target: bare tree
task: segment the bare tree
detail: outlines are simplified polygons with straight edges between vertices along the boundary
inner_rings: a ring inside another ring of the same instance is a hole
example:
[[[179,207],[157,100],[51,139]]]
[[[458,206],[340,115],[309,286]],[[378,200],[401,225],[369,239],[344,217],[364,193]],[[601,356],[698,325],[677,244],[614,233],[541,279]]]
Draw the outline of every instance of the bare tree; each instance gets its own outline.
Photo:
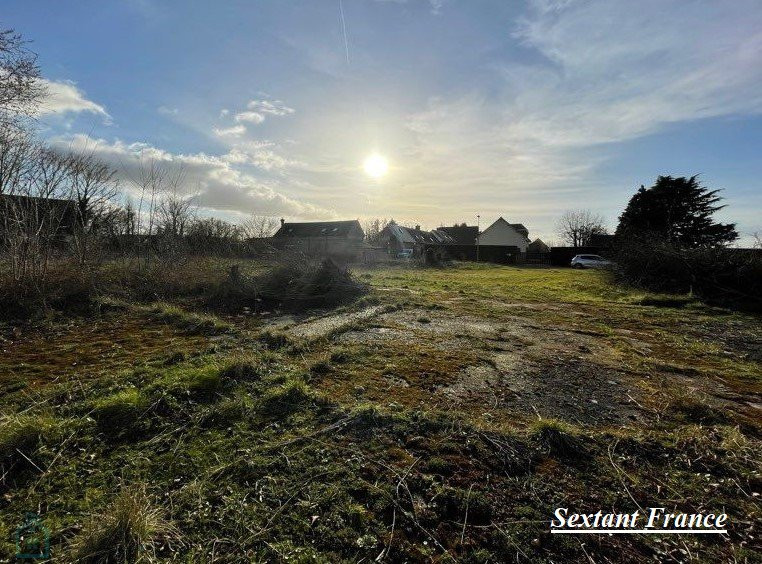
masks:
[[[588,246],[593,235],[604,234],[606,233],[605,223],[603,217],[588,210],[568,210],[558,219],[556,227],[556,232],[561,239],[568,244],[574,247],[581,247]]]
[[[68,178],[69,190],[68,197],[76,207],[76,223],[72,240],[72,249],[81,267],[94,264],[102,259],[104,248],[104,240],[108,233],[107,224],[111,221],[114,210],[114,202],[118,194],[119,186],[115,170],[90,154],[61,153],[61,157],[65,159],[68,165]]]
[[[44,96],[46,90],[40,80],[40,71],[37,61],[37,56],[27,48],[28,42],[24,41],[20,34],[11,29],[0,30],[0,123],[6,125],[18,116],[31,114]]]
[[[278,222],[275,217],[252,213],[241,225],[241,229],[244,237],[248,239],[255,239],[266,238],[272,236],[277,228]]]
[[[69,158],[71,198],[77,204],[79,228],[86,231],[95,229],[101,216],[109,211],[119,191],[119,185],[115,170],[108,165],[100,161],[91,154],[71,154],[64,156]]]
[[[754,234],[752,235],[754,239],[753,248],[758,249],[762,249],[762,232],[757,231],[757,232],[752,233]]]
[[[181,197],[175,189],[161,198],[158,207],[158,230],[161,234],[172,238],[179,239],[185,235],[187,228],[194,216],[194,201],[192,197]]]
[[[13,194],[6,194],[1,198],[3,221],[3,249],[9,260],[13,277],[17,281],[27,280],[30,286],[44,284],[54,252],[63,242],[66,235],[72,233],[76,216],[76,210],[72,201],[60,198],[65,192],[70,163],[59,154],[44,147],[35,145],[26,156],[27,172],[15,188]]]
[[[13,127],[8,127],[0,130],[0,195],[10,195],[24,191],[21,186],[29,179],[33,153],[36,149],[31,133],[25,129]]]
[[[377,243],[384,228],[394,220],[375,218],[374,219],[366,221],[363,226],[364,233],[366,242],[372,244]]]
[[[170,228],[176,231],[180,226],[181,215],[185,223],[181,226],[184,232],[191,216],[185,217],[190,211],[190,204],[186,209],[179,196],[185,177],[185,170],[181,167],[176,167],[172,162],[158,161],[153,158],[143,159],[141,155],[141,162],[138,172],[137,178],[132,179],[140,190],[140,196],[137,212],[137,232],[145,236],[147,243],[144,248],[146,264],[150,261],[152,242],[152,236],[162,229],[162,223],[169,218]],[[167,197],[174,202],[171,206],[167,202]]]

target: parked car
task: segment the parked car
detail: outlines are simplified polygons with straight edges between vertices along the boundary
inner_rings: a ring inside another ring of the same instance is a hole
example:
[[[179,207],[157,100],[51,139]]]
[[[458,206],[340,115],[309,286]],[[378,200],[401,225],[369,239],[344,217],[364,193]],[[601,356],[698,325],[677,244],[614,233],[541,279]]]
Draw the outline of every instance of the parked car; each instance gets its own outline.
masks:
[[[571,267],[580,269],[587,268],[608,268],[613,267],[614,263],[598,255],[583,254],[585,255],[576,255],[571,262]]]
[[[400,251],[396,255],[398,259],[409,259],[412,257],[413,253],[413,249],[404,249]]]

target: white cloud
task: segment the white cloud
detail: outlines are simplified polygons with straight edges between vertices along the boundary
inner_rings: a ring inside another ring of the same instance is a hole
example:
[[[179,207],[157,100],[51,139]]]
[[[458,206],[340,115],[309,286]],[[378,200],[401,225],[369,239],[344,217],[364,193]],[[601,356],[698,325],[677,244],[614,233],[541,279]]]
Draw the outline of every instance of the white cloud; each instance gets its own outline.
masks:
[[[232,164],[242,164],[254,166],[262,170],[269,171],[284,171],[296,167],[304,167],[305,163],[282,156],[278,151],[280,148],[274,141],[253,141],[235,144],[225,156],[221,157],[226,161]]]
[[[499,82],[485,95],[476,83],[473,92],[447,99],[431,99],[427,108],[412,115],[407,124],[414,138],[406,148],[410,171],[406,199],[422,209],[435,205],[435,213],[446,214],[448,209],[468,210],[478,204],[483,215],[504,213],[518,221],[538,218],[529,229],[542,235],[551,234],[553,217],[566,207],[578,207],[583,194],[588,206],[614,220],[627,198],[627,186],[605,186],[595,170],[612,151],[601,148],[661,131],[670,124],[714,117],[762,113],[762,11],[754,0],[720,4],[707,0],[679,3],[662,0],[625,1],[599,0],[537,0],[512,31],[524,49],[519,60],[494,64]]]
[[[699,0],[688,5],[655,0],[636,2],[614,2],[607,0],[581,2],[540,0],[535,2],[532,14],[520,20],[514,36],[546,59],[543,65],[505,67],[506,90],[512,94],[505,114],[509,135],[554,145],[581,146],[625,140],[655,132],[665,124],[738,113],[758,113],[762,111],[762,15],[757,2],[745,0],[719,5],[715,2]]]
[[[220,112],[219,117],[222,118],[227,116],[228,114],[229,116],[229,109],[225,108],[224,108],[220,110]]]
[[[295,113],[294,109],[285,105],[281,100],[252,100],[247,103],[247,108],[262,114],[267,114],[275,116],[286,116]]]
[[[262,180],[235,167],[241,162],[235,154],[214,156],[203,153],[189,154],[175,154],[145,143],[125,143],[118,140],[111,142],[79,134],[71,136],[57,137],[50,140],[53,146],[75,151],[86,151],[110,165],[117,171],[124,188],[134,197],[140,197],[136,181],[140,176],[140,165],[151,162],[183,171],[185,195],[194,194],[196,203],[209,212],[247,214],[253,212],[269,215],[283,215],[303,219],[333,217],[333,211],[285,195],[278,185],[270,180]]]
[[[227,128],[216,128],[213,130],[215,135],[219,137],[239,137],[246,133],[246,127],[243,125],[238,125]]]
[[[177,115],[179,110],[176,108],[172,108],[162,105],[157,108],[157,113],[164,115],[170,116]]]
[[[105,108],[101,105],[88,99],[83,91],[78,88],[74,82],[70,81],[53,81],[45,79],[40,79],[47,92],[44,100],[41,104],[39,110],[40,115],[79,113],[83,112],[96,114],[102,116],[105,120],[110,121],[110,117]]]
[[[285,105],[281,100],[263,100],[252,100],[247,103],[247,107],[248,111],[243,111],[235,114],[234,119],[236,123],[246,122],[252,124],[260,124],[264,122],[267,116],[283,117],[295,113],[294,109]],[[228,131],[222,135],[240,135],[244,132],[237,133],[238,129],[234,128],[220,131]],[[228,110],[222,110],[220,114],[220,118],[228,116]]]
[[[265,120],[265,116],[260,113],[255,112],[251,111],[247,111],[236,114],[235,119],[236,122],[248,122],[256,124],[262,123]]]

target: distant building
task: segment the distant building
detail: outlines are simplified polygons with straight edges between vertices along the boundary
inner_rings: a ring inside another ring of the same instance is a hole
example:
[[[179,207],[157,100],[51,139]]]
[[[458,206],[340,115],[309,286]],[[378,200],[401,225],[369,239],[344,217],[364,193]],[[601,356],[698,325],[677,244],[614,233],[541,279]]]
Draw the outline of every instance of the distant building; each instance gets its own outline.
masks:
[[[528,245],[526,252],[529,253],[550,253],[550,247],[541,240],[542,239],[537,238]]]
[[[419,253],[427,245],[441,245],[453,243],[453,239],[446,233],[440,229],[429,231],[422,230],[418,224],[415,228],[403,227],[391,221],[382,231],[380,236],[380,240],[390,254],[395,255],[402,251],[409,250]]]
[[[530,242],[527,228],[523,225],[519,223],[513,224],[507,222],[502,216],[479,235],[479,246],[499,246],[514,247],[518,248],[521,253],[525,253]]]
[[[272,244],[280,249],[298,251],[310,255],[343,257],[350,258],[361,253],[363,246],[364,233],[358,220],[315,222],[291,223],[281,219],[281,228],[272,236]]]
[[[74,234],[78,215],[77,203],[72,200],[49,198],[42,198],[19,195],[0,194],[0,240],[4,239],[6,233],[18,230],[37,232],[42,232],[53,239],[62,241]]]
[[[468,226],[464,224],[448,227],[439,227],[438,231],[442,232],[450,236],[453,241],[453,243],[461,245],[475,245],[479,234],[479,230],[477,226]]]

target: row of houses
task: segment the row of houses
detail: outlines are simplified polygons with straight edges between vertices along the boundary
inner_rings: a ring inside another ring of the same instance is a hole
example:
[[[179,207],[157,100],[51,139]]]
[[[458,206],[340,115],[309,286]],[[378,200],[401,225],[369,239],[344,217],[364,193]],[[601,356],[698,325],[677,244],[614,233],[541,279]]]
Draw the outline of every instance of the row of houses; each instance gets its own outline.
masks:
[[[439,228],[429,231],[421,229],[420,224],[410,228],[390,221],[372,243],[365,242],[365,235],[358,220],[297,223],[281,221],[281,227],[272,238],[273,245],[279,248],[299,251],[312,255],[327,255],[350,259],[376,260],[382,257],[403,257],[418,256],[434,262],[448,258],[506,263],[519,262],[537,253],[547,253],[550,249],[539,239],[530,242],[528,229],[521,223],[510,223],[501,217],[481,233],[478,227],[464,224]]]

